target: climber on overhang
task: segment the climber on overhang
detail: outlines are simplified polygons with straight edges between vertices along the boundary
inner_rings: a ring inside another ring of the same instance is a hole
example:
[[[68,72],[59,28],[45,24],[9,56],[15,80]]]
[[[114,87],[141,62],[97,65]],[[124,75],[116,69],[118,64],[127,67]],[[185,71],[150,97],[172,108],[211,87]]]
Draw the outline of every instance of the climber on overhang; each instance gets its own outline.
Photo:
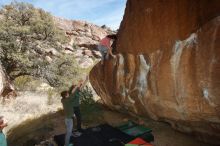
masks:
[[[118,37],[114,34],[112,35],[108,35],[102,39],[101,38],[100,42],[98,46],[98,49],[100,52],[102,56],[101,59],[101,64],[103,65],[105,59],[107,60],[109,59],[109,55],[110,55],[114,58],[116,58],[115,54],[114,56],[112,52],[112,48],[111,46],[113,43],[117,38]]]

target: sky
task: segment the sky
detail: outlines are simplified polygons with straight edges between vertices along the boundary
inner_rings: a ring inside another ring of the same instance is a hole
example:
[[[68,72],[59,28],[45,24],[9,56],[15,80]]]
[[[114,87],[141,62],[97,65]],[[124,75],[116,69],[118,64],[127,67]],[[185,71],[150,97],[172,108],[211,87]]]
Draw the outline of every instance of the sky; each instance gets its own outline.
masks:
[[[46,11],[50,12],[52,15],[64,18],[76,20],[83,20],[96,24],[100,26],[105,25],[115,30],[118,29],[119,26],[124,14],[125,4],[126,6],[126,0],[16,0],[18,2],[27,2],[33,4],[35,7],[44,9]],[[13,0],[0,0],[0,6],[11,3]]]

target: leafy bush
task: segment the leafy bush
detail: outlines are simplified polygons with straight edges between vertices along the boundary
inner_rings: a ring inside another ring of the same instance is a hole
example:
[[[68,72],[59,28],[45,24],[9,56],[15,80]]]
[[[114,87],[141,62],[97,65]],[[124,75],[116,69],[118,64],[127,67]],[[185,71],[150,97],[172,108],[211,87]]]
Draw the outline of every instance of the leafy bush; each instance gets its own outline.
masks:
[[[73,43],[72,47],[74,48],[72,49],[78,49],[80,47],[74,43]]]
[[[84,69],[80,69],[73,55],[69,55],[61,53],[62,45],[66,40],[64,33],[61,31],[54,25],[53,16],[47,12],[41,9],[36,9],[30,4],[24,3],[14,2],[9,5],[2,6],[0,13],[3,17],[0,21],[0,60],[11,80],[15,80],[16,78],[21,77],[16,81],[16,85],[21,89],[25,89],[26,83],[30,81],[24,76],[33,76],[42,80],[46,80],[49,85],[56,87],[60,90],[66,89],[74,81],[76,82],[84,76],[85,76],[84,72],[89,72]],[[49,62],[46,58],[50,58]],[[37,87],[33,86],[33,90]],[[53,53],[53,51],[58,53]]]
[[[80,98],[81,102],[81,109],[83,117],[82,116],[84,124],[89,123],[93,123],[94,121],[94,117],[100,118],[102,115],[102,110],[100,106],[94,101],[93,96],[92,89],[87,86],[82,90],[83,91],[79,94],[81,94],[81,100]]]
[[[84,88],[80,94],[81,94],[81,105],[86,105],[84,106],[93,105],[95,104],[95,101],[93,99],[93,94],[91,89],[87,86],[85,87]]]
[[[2,6],[0,13],[3,16],[0,20],[0,59],[9,77],[13,80],[17,77],[25,75],[30,75],[38,77],[44,76],[44,73],[39,74],[41,67],[46,67],[50,64],[44,59],[48,49],[53,48],[56,50],[61,50],[61,45],[57,42],[65,43],[65,37],[64,32],[61,32],[55,25],[53,20],[53,16],[47,12],[41,9],[36,9],[30,4],[24,3],[14,2],[9,5]]]
[[[47,78],[50,84],[56,85],[57,88],[58,86],[58,90],[64,90],[71,86],[71,85],[73,82],[77,82],[85,76],[87,70],[83,69],[80,68],[77,63],[75,59],[72,55],[62,55],[64,56],[55,59],[51,62],[49,66],[46,66],[46,68],[42,68],[47,71],[42,71],[41,75],[42,74],[44,74],[44,78]],[[43,73],[47,73],[45,74]]]

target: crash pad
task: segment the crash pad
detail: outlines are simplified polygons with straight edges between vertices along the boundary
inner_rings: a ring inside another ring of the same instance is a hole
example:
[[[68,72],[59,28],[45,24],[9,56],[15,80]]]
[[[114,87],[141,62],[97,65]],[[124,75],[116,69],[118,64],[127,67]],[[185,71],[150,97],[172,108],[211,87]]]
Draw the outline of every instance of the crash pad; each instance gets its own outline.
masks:
[[[139,145],[144,146],[153,146],[153,145],[147,142],[140,138],[137,138],[133,140],[124,146],[141,146]]]
[[[99,129],[101,130],[97,130],[93,131],[94,127],[93,127],[86,129],[85,130],[81,136],[76,138],[72,137],[71,136],[71,141],[74,145],[75,146],[125,146],[123,145],[134,139],[134,137],[126,134],[127,133],[124,133],[118,129],[111,126],[107,124],[102,124],[104,125],[99,125],[94,128]],[[54,140],[57,144],[59,146],[63,146],[64,144],[65,133],[60,135],[58,135],[54,136]]]

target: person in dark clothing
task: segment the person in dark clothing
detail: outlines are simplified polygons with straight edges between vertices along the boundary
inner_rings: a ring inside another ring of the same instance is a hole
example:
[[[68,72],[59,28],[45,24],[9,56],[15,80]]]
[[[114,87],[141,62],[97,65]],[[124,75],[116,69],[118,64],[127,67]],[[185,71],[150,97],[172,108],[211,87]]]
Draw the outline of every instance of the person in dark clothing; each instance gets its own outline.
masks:
[[[74,103],[74,98],[73,100],[75,93],[75,92],[77,88],[77,87],[73,85],[71,90],[69,91],[65,91],[61,92],[61,98],[62,96],[61,102],[63,106],[65,117],[66,132],[65,139],[65,146],[72,146],[72,144],[70,144],[70,138],[72,134],[73,125],[73,121],[72,117],[74,113],[74,112],[72,108],[72,107]]]
[[[77,86],[73,99],[74,99],[73,104],[73,108],[77,123],[77,132],[74,132],[74,135],[78,136],[81,135],[82,130],[81,125],[81,119],[80,104],[80,95],[81,97],[80,93],[82,89],[83,89],[86,84],[88,80],[88,76],[87,76],[85,81],[83,81],[81,80]]]
[[[76,117],[77,123],[77,131],[82,132],[81,121],[81,116],[80,107],[79,106],[77,107],[73,107],[74,109],[74,113]]]

